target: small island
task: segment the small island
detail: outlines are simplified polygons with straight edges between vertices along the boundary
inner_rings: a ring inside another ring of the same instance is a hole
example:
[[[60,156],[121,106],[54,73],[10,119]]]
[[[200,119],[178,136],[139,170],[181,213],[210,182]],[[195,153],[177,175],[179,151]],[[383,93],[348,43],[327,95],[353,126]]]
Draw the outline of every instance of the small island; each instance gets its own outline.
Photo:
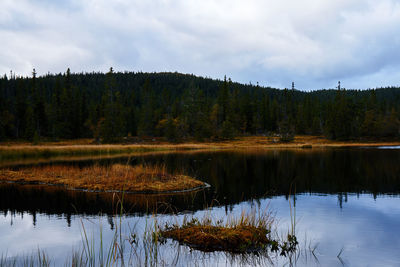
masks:
[[[18,170],[4,169],[0,170],[0,181],[20,183],[23,184],[44,184],[65,186],[69,189],[74,189],[92,191],[108,192],[113,191],[135,193],[168,193],[192,191],[202,189],[209,185],[203,182],[182,174],[171,174],[167,172],[165,166],[129,165],[115,164],[110,166],[104,166],[96,165],[82,168],[74,166],[50,166],[23,168]]]
[[[281,256],[296,251],[298,243],[297,239],[293,232],[288,234],[286,238],[273,238],[272,230],[274,223],[274,217],[269,213],[256,214],[253,209],[251,212],[242,214],[239,218],[224,223],[220,220],[215,222],[210,218],[205,217],[201,220],[193,218],[189,221],[185,220],[181,225],[177,224],[167,225],[159,231],[160,238],[166,238],[173,239],[194,249],[207,252],[222,251],[236,253],[269,252],[267,251],[280,252]]]

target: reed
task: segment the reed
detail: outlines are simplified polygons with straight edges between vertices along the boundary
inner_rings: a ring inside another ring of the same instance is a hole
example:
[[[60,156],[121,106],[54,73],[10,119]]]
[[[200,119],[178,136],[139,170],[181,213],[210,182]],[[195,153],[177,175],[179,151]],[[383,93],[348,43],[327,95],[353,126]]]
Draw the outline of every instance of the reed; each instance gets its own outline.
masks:
[[[248,212],[244,212],[238,217],[231,215],[225,220],[213,220],[210,213],[200,219],[185,217],[181,226],[161,227],[156,214],[146,221],[143,231],[138,233],[135,225],[127,231],[123,227],[124,223],[123,216],[124,211],[122,203],[124,196],[118,200],[115,210],[116,214],[113,218],[115,225],[112,238],[108,241],[104,241],[102,226],[100,222],[100,230],[97,235],[90,231],[93,227],[87,229],[87,225],[81,219],[81,235],[82,245],[76,248],[71,255],[66,255],[64,266],[83,267],[104,266],[180,266],[195,265],[202,266],[213,263],[213,258],[206,252],[213,251],[219,251],[229,259],[232,265],[248,265],[252,266],[265,265],[271,265],[269,251],[274,251],[284,256],[288,256],[292,251],[287,250],[282,254],[283,249],[282,244],[287,240],[277,240],[274,236],[272,229],[276,222],[273,214],[254,209]],[[59,262],[53,264],[49,256],[41,249],[29,256],[24,256],[8,258],[6,255],[0,256],[0,267],[7,266],[56,266]],[[168,243],[166,238],[170,238],[165,231],[173,231],[178,230],[181,237],[180,244]],[[193,243],[188,243],[195,234],[200,241],[197,246]],[[181,244],[189,245],[194,251],[185,249]],[[203,249],[203,244],[207,244],[207,249]],[[90,225],[97,227],[91,220]]]
[[[18,266],[31,267],[35,266],[36,267],[47,267],[52,266],[52,263],[49,257],[46,253],[46,252],[40,249],[38,249],[36,253],[32,253],[31,255],[8,257],[7,254],[2,254],[0,257],[0,267],[14,267]]]

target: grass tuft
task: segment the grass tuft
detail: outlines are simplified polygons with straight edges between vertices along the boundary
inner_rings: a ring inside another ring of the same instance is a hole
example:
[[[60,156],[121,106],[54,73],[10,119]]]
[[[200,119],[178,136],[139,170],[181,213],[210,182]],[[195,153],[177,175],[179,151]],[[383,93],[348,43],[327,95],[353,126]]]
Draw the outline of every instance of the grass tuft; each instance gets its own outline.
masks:
[[[274,221],[274,217],[269,213],[257,213],[254,209],[247,213],[243,212],[239,218],[229,218],[225,223],[221,220],[215,221],[206,216],[201,220],[194,218],[190,220],[184,219],[182,224],[165,225],[160,231],[160,235],[165,238],[170,238],[188,246],[192,248],[207,252],[216,251],[225,251],[237,253],[250,252],[265,252],[269,249],[273,252],[280,252],[283,256],[290,252],[295,252],[297,245],[297,241],[295,236],[289,235],[287,240],[282,241],[274,239],[271,231]]]

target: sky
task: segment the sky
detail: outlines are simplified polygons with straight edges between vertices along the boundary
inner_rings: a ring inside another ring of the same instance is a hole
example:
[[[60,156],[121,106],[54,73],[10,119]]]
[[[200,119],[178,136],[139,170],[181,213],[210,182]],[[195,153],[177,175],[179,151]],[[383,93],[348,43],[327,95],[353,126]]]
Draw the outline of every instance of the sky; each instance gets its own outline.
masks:
[[[392,0],[213,0],[16,0],[0,0],[0,75],[9,74],[11,70],[18,75],[30,76],[34,67],[39,75],[63,72],[68,68],[73,72],[107,71],[112,66],[116,71],[175,72],[188,73],[222,80],[225,75],[235,81],[282,88],[291,87],[292,80],[298,90],[313,90],[325,88],[335,88],[339,79],[343,87],[361,89],[400,85],[400,0]]]

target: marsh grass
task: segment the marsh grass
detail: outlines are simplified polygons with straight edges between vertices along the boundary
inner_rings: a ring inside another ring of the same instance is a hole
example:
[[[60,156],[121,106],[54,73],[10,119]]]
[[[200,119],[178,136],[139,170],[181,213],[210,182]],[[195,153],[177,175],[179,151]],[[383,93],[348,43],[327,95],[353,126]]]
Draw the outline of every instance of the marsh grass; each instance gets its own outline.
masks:
[[[114,216],[115,226],[111,240],[106,245],[103,239],[102,225],[100,224],[100,230],[97,238],[93,234],[89,237],[84,223],[81,219],[81,228],[82,244],[81,248],[74,252],[71,261],[67,262],[66,266],[147,266],[170,266],[174,264],[165,264],[169,260],[161,256],[160,251],[160,245],[165,243],[159,239],[159,229],[156,215],[151,216],[150,220],[146,220],[144,229],[141,234],[137,233],[136,224],[132,226],[128,225],[128,229],[123,229],[124,219],[124,211],[123,203],[124,195],[118,202],[116,210],[120,213]],[[176,261],[173,257],[172,262]],[[90,221],[90,224],[94,223]]]
[[[137,224],[126,227],[124,216],[124,208],[122,204],[123,196],[115,206],[115,214],[113,218],[115,227],[110,240],[103,235],[103,225],[87,219],[81,219],[81,245],[74,250],[70,256],[66,255],[64,266],[82,267],[109,266],[203,266],[215,263],[215,258],[224,257],[230,265],[253,266],[274,265],[271,256],[275,255],[287,257],[290,251],[286,251],[287,254],[283,255],[281,246],[284,240],[273,239],[274,234],[272,229],[276,223],[274,216],[271,212],[263,212],[253,209],[248,212],[244,212],[239,216],[230,215],[224,220],[213,220],[209,212],[201,219],[189,218],[189,216],[184,216],[182,225],[192,228],[198,226],[208,229],[218,229],[223,231],[208,233],[217,236],[223,236],[227,238],[224,242],[232,241],[239,248],[233,250],[229,247],[219,247],[214,253],[212,249],[204,250],[191,246],[194,250],[188,249],[186,240],[179,244],[168,239],[163,232],[164,227],[159,226],[163,221],[155,214],[145,219],[143,230],[137,228]],[[0,267],[7,266],[60,266],[60,262],[53,262],[44,251],[40,250],[30,256],[8,258],[4,256],[0,257]],[[277,244],[278,250],[273,250],[273,241]],[[200,236],[201,240],[213,240],[211,239]],[[239,242],[244,235],[244,243]],[[258,242],[267,239],[266,243]],[[249,239],[252,243],[248,243]]]
[[[63,185],[73,189],[82,189],[94,191],[120,191],[140,193],[151,193],[176,192],[188,190],[199,189],[205,186],[205,183],[188,176],[179,173],[171,174],[167,172],[165,165],[134,165],[136,166],[117,164],[106,166],[95,165],[88,167],[81,168],[73,166],[62,166],[58,165],[38,166],[16,170],[8,169],[0,169],[0,180],[24,183],[36,183],[58,185]]]
[[[66,266],[87,266],[91,267],[98,266],[125,266],[126,255],[125,251],[128,238],[123,230],[123,219],[125,211],[123,206],[124,198],[124,192],[120,198],[118,195],[114,194],[116,202],[114,213],[114,228],[111,240],[106,244],[104,240],[103,231],[103,227],[101,223],[99,225],[99,232],[97,238],[93,232],[89,237],[89,234],[84,223],[83,219],[81,219],[81,236],[82,244],[81,248],[73,252],[70,262],[67,262]],[[90,224],[95,226],[92,230],[96,228],[96,224],[93,221],[87,220]],[[134,236],[134,228],[129,231]]]
[[[244,211],[238,216],[231,214],[224,219],[216,220],[212,218],[211,210],[207,211],[201,219],[191,218],[187,215],[183,216],[182,224],[178,224],[178,217],[174,218],[176,223],[171,226],[166,223],[164,227],[160,225],[165,221],[159,219],[156,213],[146,219],[144,227],[142,231],[137,232],[136,225],[129,227],[129,231],[123,230],[123,220],[124,208],[122,204],[124,200],[124,194],[121,199],[118,198],[116,209],[117,214],[114,218],[116,227],[113,232],[113,236],[108,245],[104,245],[102,231],[99,232],[99,237],[89,236],[85,230],[85,226],[82,222],[82,248],[73,254],[71,262],[73,266],[181,266],[193,264],[202,266],[213,262],[213,255],[214,251],[221,253],[234,265],[271,265],[272,261],[270,257],[271,252],[278,256],[291,257],[296,251],[298,243],[294,236],[279,240],[273,230],[276,225],[275,215],[267,209],[263,212],[259,209],[251,209],[248,213]],[[169,241],[170,238],[178,240],[168,235],[177,230],[178,235],[186,232],[179,232],[184,228],[201,241],[200,246],[189,244],[190,236],[181,235],[182,239],[179,244]],[[207,241],[207,249],[200,247]],[[188,246],[196,251],[184,249]],[[287,232],[294,233],[294,229]],[[174,220],[171,216],[168,221]],[[289,248],[286,244],[291,244]]]
[[[199,219],[188,215],[183,216],[182,222],[178,224],[179,216],[169,216],[168,221],[163,228],[164,221],[155,213],[146,219],[144,229],[137,231],[136,225],[126,227],[124,203],[126,194],[122,193],[121,197],[115,193],[113,198],[116,202],[113,219],[115,227],[113,228],[112,237],[107,239],[103,234],[103,226],[87,219],[81,219],[81,246],[75,249],[70,256],[66,255],[65,266],[178,266],[195,265],[202,266],[213,263],[213,252],[217,257],[224,255],[231,265],[246,265],[250,266],[263,265],[272,265],[270,255],[277,255],[289,258],[297,249],[297,240],[295,236],[295,218],[290,221],[293,229],[289,229],[286,237],[279,238],[275,229],[277,222],[273,213],[269,211],[268,207],[264,210],[254,208],[237,216],[232,213],[223,219],[216,220],[213,216],[212,208],[208,209],[203,217]],[[50,266],[52,262],[45,252],[38,249],[38,253],[28,257],[16,257],[12,258],[0,257],[0,266]],[[159,171],[165,171],[165,167],[160,167]],[[294,209],[290,216],[295,216]],[[168,224],[175,219],[175,224]],[[178,240],[179,244],[171,240]],[[119,169],[120,165],[113,167]],[[86,227],[89,222],[90,228]],[[94,230],[98,227],[99,231]]]
[[[55,144],[34,146],[26,144],[22,145],[20,144],[0,145],[0,160],[27,158],[45,158],[61,156],[91,156],[100,155],[105,156],[105,155],[128,154],[142,152],[175,151],[195,150],[199,149],[210,148],[210,145],[197,144],[193,144],[159,144],[137,145],[120,145],[116,144],[112,145],[90,145],[86,144],[82,145],[59,145]]]
[[[391,141],[382,140],[352,141],[341,141],[329,140],[321,136],[295,136],[293,141],[289,143],[281,142],[277,141],[275,137],[255,136],[240,137],[233,140],[225,141],[193,142],[189,140],[184,143],[154,142],[149,142],[141,144],[107,144],[97,145],[89,144],[94,140],[74,140],[61,142],[45,143],[38,145],[34,145],[27,143],[0,143],[0,161],[12,159],[31,158],[44,158],[64,156],[89,156],[125,154],[143,152],[168,151],[172,152],[177,151],[206,150],[237,149],[244,149],[297,148],[314,148],[337,147],[381,146],[391,146],[400,145],[399,140]]]
[[[52,266],[52,263],[49,257],[46,253],[46,252],[40,249],[38,249],[36,253],[32,253],[31,255],[27,255],[18,257],[8,257],[7,254],[2,254],[0,257],[0,267],[17,267],[21,266],[26,267],[47,267]]]
[[[281,240],[274,238],[273,229],[275,221],[274,216],[269,212],[260,212],[260,210],[252,209],[248,212],[243,211],[239,217],[229,217],[224,223],[224,220],[214,220],[208,215],[204,216],[201,220],[192,217],[189,221],[186,216],[181,224],[166,224],[159,232],[161,237],[175,240],[183,244],[195,249],[207,252],[218,251],[224,251],[236,253],[248,253],[279,252],[283,256],[296,250],[298,244],[295,235],[288,235],[286,240]]]

